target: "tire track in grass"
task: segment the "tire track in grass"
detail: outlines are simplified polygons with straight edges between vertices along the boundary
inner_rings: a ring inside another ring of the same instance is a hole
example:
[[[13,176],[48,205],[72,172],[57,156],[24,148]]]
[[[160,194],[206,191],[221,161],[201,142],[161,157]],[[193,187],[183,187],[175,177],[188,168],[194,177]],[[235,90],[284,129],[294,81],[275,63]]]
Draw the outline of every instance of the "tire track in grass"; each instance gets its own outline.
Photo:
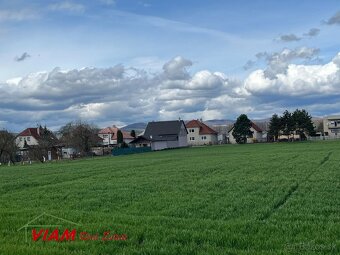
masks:
[[[322,159],[317,168],[308,175],[306,177],[299,185],[299,183],[294,183],[289,189],[285,195],[277,200],[271,208],[271,209],[263,213],[258,219],[258,220],[262,221],[266,220],[279,209],[285,205],[285,204],[292,196],[297,190],[300,184],[307,182],[311,176],[319,170],[329,159],[333,152],[331,151]]]
[[[297,190],[300,184],[296,183],[294,184],[293,184],[285,195],[278,200],[276,202],[272,207],[271,209],[261,215],[259,218],[260,221],[263,221],[269,218],[273,213],[284,205],[288,200]]]

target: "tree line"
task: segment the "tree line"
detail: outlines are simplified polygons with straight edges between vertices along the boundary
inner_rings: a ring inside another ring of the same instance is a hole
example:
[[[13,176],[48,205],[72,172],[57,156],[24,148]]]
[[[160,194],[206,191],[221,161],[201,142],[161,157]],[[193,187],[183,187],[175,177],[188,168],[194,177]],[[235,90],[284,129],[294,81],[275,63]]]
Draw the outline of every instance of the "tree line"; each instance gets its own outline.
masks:
[[[298,135],[298,140],[305,140],[307,135],[311,136],[315,135],[315,129],[314,125],[312,121],[312,117],[306,110],[302,109],[302,110],[297,109],[292,113],[287,110],[280,116],[276,114],[272,115],[270,119],[267,140],[268,142],[272,141],[276,141],[283,140],[290,141],[295,140],[294,135]],[[241,114],[237,119],[233,127],[232,135],[235,139],[237,143],[242,144],[246,143],[248,138],[252,137],[253,133],[251,130],[252,123],[249,119],[246,114]],[[279,139],[282,135],[284,138]]]
[[[39,135],[37,139],[38,144],[33,146],[29,146],[25,139],[24,143],[24,147],[28,152],[27,156],[29,159],[36,160],[43,162],[48,158],[48,152],[54,149],[61,159],[62,158],[60,147],[72,147],[78,152],[78,156],[87,156],[92,155],[92,148],[101,144],[102,140],[98,135],[99,129],[97,126],[81,121],[73,121],[75,122],[70,122],[60,128],[56,134],[46,127],[39,126]],[[8,131],[6,130],[0,130],[0,162],[4,163],[11,162],[14,164],[18,159],[17,153],[19,149],[16,143],[16,136]],[[123,133],[118,129],[117,136],[117,143],[119,147],[124,147],[128,146],[124,142]],[[132,137],[136,137],[136,133],[132,129],[131,134]]]
[[[312,121],[312,117],[306,110],[302,109],[302,110],[297,109],[293,112],[289,112],[288,110],[284,111],[280,117],[276,114],[272,115],[269,124],[268,136],[270,141],[278,141],[280,136],[282,135],[286,137],[285,139],[289,141],[294,139],[294,135],[298,135],[298,140],[304,140],[307,138],[306,135],[312,136],[315,135],[315,129],[314,125]]]

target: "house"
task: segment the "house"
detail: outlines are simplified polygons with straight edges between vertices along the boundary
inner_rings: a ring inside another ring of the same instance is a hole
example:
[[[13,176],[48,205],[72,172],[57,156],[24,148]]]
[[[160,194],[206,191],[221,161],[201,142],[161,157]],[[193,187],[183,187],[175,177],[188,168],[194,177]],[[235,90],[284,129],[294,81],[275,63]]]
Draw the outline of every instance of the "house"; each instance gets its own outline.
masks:
[[[340,115],[336,115],[338,116],[328,116],[324,118],[323,123],[324,133],[325,137],[332,139],[340,138]]]
[[[112,127],[108,127],[103,129],[98,132],[98,136],[103,139],[102,144],[104,146],[116,146],[117,144],[117,134],[119,129],[115,126],[113,125]],[[131,136],[129,132],[123,131],[121,129],[121,131],[123,135],[123,142],[127,143],[128,144],[135,139],[135,138]]]
[[[250,130],[253,132],[251,136],[247,138],[247,143],[262,142],[263,140],[263,130],[259,127],[253,122],[251,122],[251,125]],[[232,125],[228,132],[229,143],[236,144],[236,141],[233,135],[232,134],[234,127],[234,125]]]
[[[195,146],[200,145],[217,144],[218,140],[218,133],[214,130],[205,124],[201,121],[197,120],[190,120],[186,125],[188,131],[188,135],[187,140],[189,145],[191,145]]]
[[[17,146],[19,150],[18,154],[20,155],[22,160],[26,160],[30,158],[42,160],[48,160],[59,159],[61,155],[61,146],[58,145],[58,140],[54,134],[49,130],[40,126],[36,128],[28,128],[18,134],[15,141]]]
[[[38,127],[39,128],[28,128],[23,131],[17,135],[16,140],[16,145],[17,145],[19,149],[22,149],[26,146],[33,146],[38,145],[38,141],[40,137],[40,130],[42,130]]]
[[[139,147],[143,143],[146,147],[149,143],[152,150],[160,150],[164,149],[184,147],[188,146],[187,140],[187,136],[188,132],[184,121],[180,120],[174,121],[167,121],[149,122],[143,135],[140,136],[133,141],[132,140],[132,144],[138,144]]]

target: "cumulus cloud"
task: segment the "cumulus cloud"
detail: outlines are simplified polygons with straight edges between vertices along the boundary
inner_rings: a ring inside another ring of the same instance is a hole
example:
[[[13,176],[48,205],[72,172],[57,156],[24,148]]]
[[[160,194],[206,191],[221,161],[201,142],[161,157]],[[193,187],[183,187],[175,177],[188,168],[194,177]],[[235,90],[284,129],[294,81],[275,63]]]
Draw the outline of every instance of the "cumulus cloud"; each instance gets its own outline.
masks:
[[[286,69],[286,72],[277,74],[274,79],[265,75],[265,70],[257,70],[251,73],[244,82],[244,87],[250,93],[259,97],[263,96],[267,97],[271,95],[276,96],[288,96],[299,97],[300,101],[304,101],[304,97],[321,98],[327,96],[328,97],[340,96],[340,81],[339,54],[330,62],[323,65],[303,65],[289,64]]]
[[[314,37],[318,35],[320,33],[320,29],[316,28],[311,28],[308,32],[303,35],[309,37]]]
[[[25,60],[30,57],[32,57],[26,52],[24,52],[21,56],[17,57],[19,56],[15,57],[15,61],[20,62]]]
[[[301,37],[296,36],[298,35],[292,34],[284,34],[286,35],[282,35],[276,40],[280,41],[285,42],[300,41],[301,39]]]
[[[331,18],[328,19],[325,23],[329,25],[340,25],[340,11],[338,11],[338,12],[334,14]]]
[[[155,74],[148,73],[141,69],[129,68],[119,65],[109,68],[88,68],[69,70],[63,70],[56,68],[49,72],[34,73],[25,77],[11,79],[4,83],[0,84],[0,106],[3,110],[0,114],[0,119],[16,122],[30,123],[44,120],[52,126],[57,126],[74,119],[81,118],[98,123],[106,123],[108,120],[127,123],[139,121],[146,121],[156,119],[163,119],[167,116],[172,116],[177,119],[180,115],[183,118],[206,116],[209,111],[218,117],[217,109],[213,109],[213,105],[209,105],[209,101],[226,93],[232,94],[238,97],[243,97],[235,92],[235,82],[231,81],[222,73],[205,70],[190,74],[187,68],[193,65],[191,61],[182,57],[177,57],[164,64],[162,72]],[[19,113],[17,120],[9,116],[14,113]],[[35,113],[33,118],[28,112]]]
[[[77,13],[78,12],[84,12],[85,10],[85,6],[81,4],[72,2],[70,1],[62,1],[64,2],[59,2],[52,4],[49,5],[48,9],[52,11],[64,11]]]
[[[0,120],[20,131],[24,127],[41,123],[56,127],[80,118],[102,126],[114,123],[122,123],[144,122],[153,120],[202,118],[206,119],[223,118],[234,118],[242,113],[246,113],[253,117],[268,117],[274,112],[280,112],[283,107],[301,107],[314,109],[315,104],[321,105],[326,99],[329,109],[334,109],[340,95],[340,53],[333,58],[329,63],[318,65],[290,63],[297,58],[307,59],[313,57],[318,49],[303,48],[288,49],[275,53],[261,52],[258,57],[267,60],[267,68],[254,71],[243,81],[229,78],[225,73],[203,70],[192,73],[188,70],[193,62],[182,57],[177,57],[164,64],[163,70],[155,74],[149,73],[142,69],[130,68],[119,65],[108,68],[89,68],[66,70],[56,68],[48,72],[34,73],[21,78],[14,78],[0,84]],[[275,66],[277,61],[285,63],[280,70],[276,70],[274,76],[268,76],[266,73],[271,64]]]
[[[286,48],[279,52],[270,53],[264,52],[258,54],[259,58],[264,58],[267,63],[267,67],[264,71],[265,77],[273,78],[278,74],[285,73],[289,64],[293,61],[299,60],[310,61],[316,58],[319,52],[319,49],[315,48],[301,47],[297,47],[299,48],[291,49]]]
[[[192,62],[191,61],[180,56],[178,56],[176,57],[170,61],[164,64],[163,68],[165,76],[169,79],[172,80],[179,80],[188,79],[189,77],[189,75],[186,69],[188,67],[192,66]]]
[[[248,70],[252,68],[256,63],[256,61],[250,60],[248,60],[244,66],[243,65],[244,70]]]

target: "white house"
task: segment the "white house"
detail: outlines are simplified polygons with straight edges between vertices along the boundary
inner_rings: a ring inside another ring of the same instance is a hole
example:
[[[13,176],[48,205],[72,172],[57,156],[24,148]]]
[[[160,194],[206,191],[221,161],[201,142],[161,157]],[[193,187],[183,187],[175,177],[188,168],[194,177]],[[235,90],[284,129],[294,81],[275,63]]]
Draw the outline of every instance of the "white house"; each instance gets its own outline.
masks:
[[[247,137],[247,143],[251,143],[263,141],[263,130],[256,125],[255,123],[251,122],[251,125],[250,130],[253,132],[251,136]],[[232,134],[234,128],[234,124],[228,132],[229,142],[229,143],[236,144],[236,140]]]
[[[184,147],[188,146],[187,139],[187,135],[188,133],[185,124],[182,120],[177,120],[175,121],[167,121],[149,122],[147,126],[143,135],[135,139],[132,143],[138,145],[142,143],[146,145],[148,141],[151,145],[151,150],[160,150],[164,149]]]
[[[19,134],[16,138],[16,145],[17,145],[19,149],[21,149],[25,147],[25,145],[32,146],[38,145],[38,141],[40,136],[40,128],[28,128],[26,129],[20,133]]]
[[[218,136],[217,138],[218,133],[214,130],[202,122],[198,120],[190,120],[186,125],[188,131],[188,135],[187,140],[189,145],[191,145],[195,146],[200,145],[217,144],[218,140]]]
[[[99,131],[98,136],[103,139],[103,140],[102,144],[105,146],[113,146],[117,145],[117,134],[119,129],[115,126],[113,125],[112,127],[108,127],[103,129]],[[128,144],[135,139],[131,136],[129,132],[123,131],[121,129],[121,131],[123,135],[123,141]]]

